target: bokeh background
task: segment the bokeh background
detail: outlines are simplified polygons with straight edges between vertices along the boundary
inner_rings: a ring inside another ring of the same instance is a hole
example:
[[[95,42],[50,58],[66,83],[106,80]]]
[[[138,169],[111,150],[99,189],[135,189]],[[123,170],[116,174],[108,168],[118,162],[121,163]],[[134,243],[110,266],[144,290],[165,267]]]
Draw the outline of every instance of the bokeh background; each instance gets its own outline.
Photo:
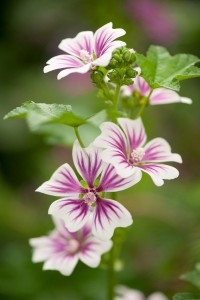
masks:
[[[53,198],[33,192],[37,187],[48,178],[59,165],[67,161],[71,161],[71,151],[65,147],[75,139],[66,126],[54,127],[54,136],[50,136],[48,131],[40,135],[30,133],[24,120],[1,120],[6,113],[23,102],[29,100],[38,102],[71,104],[75,111],[91,114],[100,110],[103,106],[103,101],[96,97],[96,92],[87,76],[70,76],[60,81],[56,80],[56,71],[44,76],[42,69],[48,59],[60,53],[57,47],[62,38],[72,37],[80,31],[87,30],[94,30],[112,20],[114,27],[123,27],[127,32],[124,41],[139,52],[145,53],[150,44],[159,44],[167,47],[173,55],[178,52],[192,53],[200,57],[200,20],[199,16],[200,1],[175,0],[171,1],[147,0],[136,1],[132,0],[87,1],[75,0],[25,0],[11,1],[2,0],[0,6],[0,47],[1,70],[0,132],[1,136],[0,151],[0,280],[0,299],[5,300],[15,299],[44,300],[56,299],[83,300],[105,300],[106,274],[104,270],[92,270],[80,263],[71,277],[65,277],[54,271],[42,271],[42,264],[31,264],[31,251],[27,239],[46,234],[53,226],[47,211]],[[181,95],[192,98],[194,102],[192,106],[181,104],[174,104],[147,108],[143,115],[149,138],[160,136],[164,137],[171,143],[174,152],[182,154],[184,164],[179,167],[180,176],[177,180],[166,182],[163,187],[157,188],[147,176],[136,186],[129,190],[120,194],[120,198],[132,213],[134,217],[134,225],[127,231],[127,238],[122,250],[121,257],[124,262],[124,268],[118,275],[119,283],[141,290],[147,295],[158,290],[163,291],[169,298],[177,292],[196,291],[195,288],[179,279],[180,275],[193,268],[196,262],[200,261],[200,189],[199,180],[200,148],[199,117],[200,101],[199,78],[182,83]],[[86,127],[84,131],[87,142],[98,132]]]

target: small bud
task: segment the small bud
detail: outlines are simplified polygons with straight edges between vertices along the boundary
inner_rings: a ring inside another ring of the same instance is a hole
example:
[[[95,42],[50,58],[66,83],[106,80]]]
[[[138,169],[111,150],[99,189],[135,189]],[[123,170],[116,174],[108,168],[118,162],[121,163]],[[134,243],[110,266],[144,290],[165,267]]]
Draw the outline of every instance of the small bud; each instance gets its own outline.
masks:
[[[128,86],[133,84],[133,80],[130,78],[125,78],[123,81],[124,85],[127,85]]]
[[[104,74],[102,72],[98,71],[98,73],[96,70],[95,72],[91,74],[91,78],[93,82],[99,84],[97,83],[101,83],[104,79]]]
[[[127,62],[129,63],[131,58],[131,54],[129,50],[127,52],[126,50],[123,54],[123,59]]]
[[[120,55],[118,54],[114,54],[113,57],[117,62],[122,62],[122,59]]]
[[[137,75],[137,71],[135,71],[132,67],[128,67],[126,70],[126,76],[132,78],[133,78]]]
[[[129,62],[132,64],[136,61],[136,57],[134,52],[133,54],[132,52],[131,57]]]

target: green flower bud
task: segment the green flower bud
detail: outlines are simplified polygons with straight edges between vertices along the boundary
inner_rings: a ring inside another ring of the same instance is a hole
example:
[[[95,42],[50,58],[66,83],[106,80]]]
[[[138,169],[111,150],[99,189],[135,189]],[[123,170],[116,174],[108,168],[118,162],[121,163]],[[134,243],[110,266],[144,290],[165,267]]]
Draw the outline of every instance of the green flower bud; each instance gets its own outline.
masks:
[[[128,67],[126,70],[126,76],[132,78],[133,78],[137,75],[137,71],[135,71],[132,67]]]
[[[104,74],[100,71],[95,71],[95,72],[91,74],[91,78],[93,82],[97,84],[102,82],[104,79]]]
[[[125,78],[123,81],[124,86],[125,85],[129,85],[128,86],[133,84],[133,80],[130,78]]]

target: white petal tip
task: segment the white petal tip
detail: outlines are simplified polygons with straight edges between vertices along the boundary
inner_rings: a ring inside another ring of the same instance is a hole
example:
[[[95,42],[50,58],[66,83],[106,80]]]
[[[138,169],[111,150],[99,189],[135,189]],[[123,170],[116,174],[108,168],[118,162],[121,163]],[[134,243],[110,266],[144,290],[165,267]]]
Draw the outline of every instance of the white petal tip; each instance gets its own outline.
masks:
[[[192,99],[185,97],[181,97],[181,103],[190,104],[194,103],[193,102]]]

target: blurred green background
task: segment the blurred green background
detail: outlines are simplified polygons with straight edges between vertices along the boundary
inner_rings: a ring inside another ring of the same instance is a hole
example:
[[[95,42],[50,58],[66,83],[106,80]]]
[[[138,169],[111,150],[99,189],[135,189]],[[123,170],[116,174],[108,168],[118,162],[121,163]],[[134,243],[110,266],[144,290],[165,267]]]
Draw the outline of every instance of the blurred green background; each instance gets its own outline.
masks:
[[[42,264],[31,264],[31,251],[27,239],[46,234],[52,227],[51,219],[46,213],[53,198],[33,192],[37,187],[48,178],[59,165],[67,161],[71,163],[71,151],[65,147],[75,138],[67,127],[63,126],[54,128],[55,137],[48,136],[48,131],[39,136],[31,134],[23,120],[14,120],[2,121],[3,115],[26,100],[38,102],[71,104],[75,111],[89,115],[100,110],[103,106],[103,101],[96,97],[95,90],[87,76],[72,75],[60,81],[56,80],[57,71],[44,75],[42,69],[49,58],[62,52],[56,47],[63,38],[72,37],[80,31],[87,30],[94,30],[112,20],[114,27],[124,28],[128,33],[121,39],[140,53],[145,53],[150,43],[166,46],[172,54],[179,52],[191,53],[200,56],[200,1],[161,1],[157,0],[128,1],[112,0],[108,1],[52,0],[28,0],[8,1],[2,0],[0,5],[1,71],[0,131],[1,135],[0,154],[0,207],[0,299],[5,300],[15,299],[26,300],[66,299],[73,300],[105,300],[106,274],[104,270],[92,270],[80,263],[71,277],[65,277],[54,271],[42,271]],[[178,279],[181,274],[193,268],[194,264],[200,260],[200,189],[199,180],[200,148],[199,117],[200,101],[199,80],[195,79],[182,83],[181,95],[192,98],[194,102],[192,106],[180,104],[152,107],[147,108],[143,116],[149,138],[161,136],[167,139],[172,146],[173,151],[182,154],[184,164],[179,166],[180,176],[177,180],[166,182],[162,188],[155,187],[147,175],[137,186],[120,194],[119,198],[134,216],[134,225],[128,231],[121,257],[124,261],[124,270],[117,275],[119,283],[141,290],[147,295],[158,290],[162,291],[170,297],[176,292],[185,291],[195,291],[194,287]],[[87,143],[99,132],[87,127],[83,129]]]

